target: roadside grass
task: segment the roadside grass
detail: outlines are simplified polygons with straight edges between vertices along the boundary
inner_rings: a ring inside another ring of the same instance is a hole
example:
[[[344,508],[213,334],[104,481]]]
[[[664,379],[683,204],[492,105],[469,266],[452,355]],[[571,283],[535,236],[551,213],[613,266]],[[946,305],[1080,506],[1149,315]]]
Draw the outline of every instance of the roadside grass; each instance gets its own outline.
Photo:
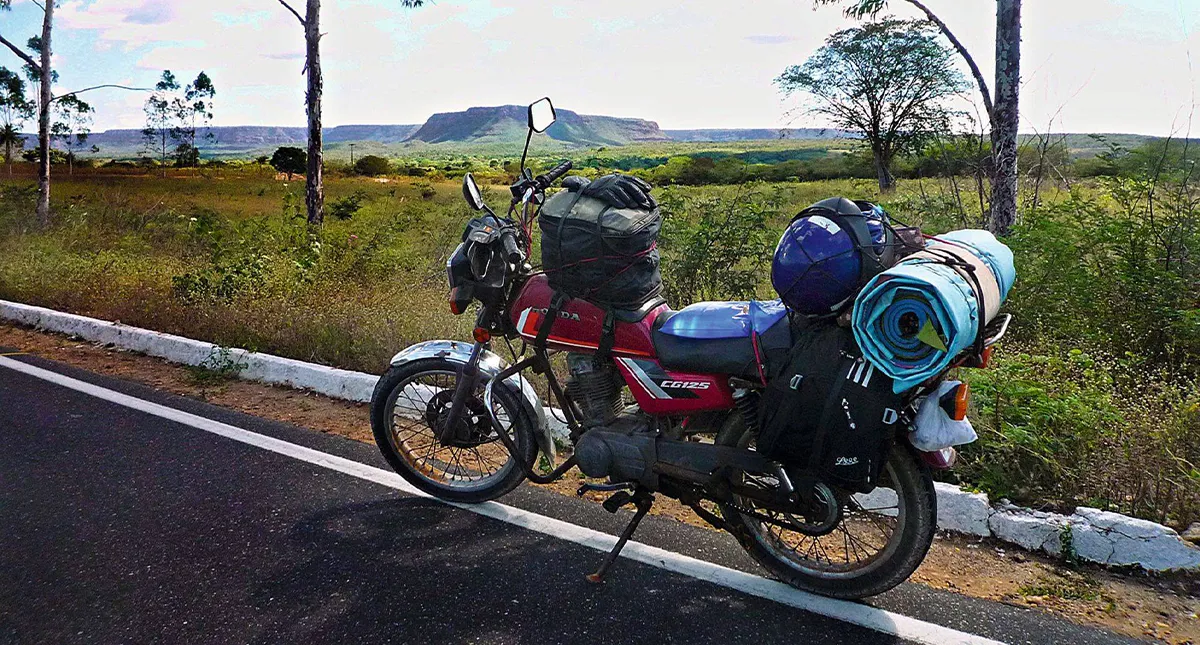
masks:
[[[1043,574],[1035,581],[1020,587],[1019,592],[1022,596],[1031,597],[1046,597],[1077,601],[1095,601],[1103,599],[1103,585],[1093,577],[1086,573],[1057,568]],[[1113,606],[1111,599],[1107,602],[1110,612]]]
[[[207,399],[209,389],[223,385],[238,378],[239,374],[247,367],[246,363],[239,362],[233,356],[230,348],[222,347],[214,347],[210,354],[201,364],[184,366],[188,383],[197,387],[202,399]]]
[[[303,215],[303,178],[288,181],[252,167],[147,176],[92,168],[55,181],[55,225],[44,232],[33,225],[34,190],[29,179],[0,177],[0,297],[253,350],[377,374],[399,348],[429,338],[469,338],[473,317],[450,315],[445,298],[445,260],[458,243],[463,223],[475,214],[462,202],[459,183],[426,178],[329,177],[326,200],[345,206],[318,230],[308,228]],[[1018,257],[1019,280],[1006,309],[1018,316],[1010,338],[996,354],[992,370],[962,372],[976,390],[973,418],[981,440],[964,449],[960,468],[941,477],[1022,503],[1066,512],[1081,504],[1124,512],[1183,528],[1200,517],[1200,336],[1200,318],[1177,314],[1197,287],[1155,268],[1151,248],[1156,234],[1120,208],[1111,191],[1094,182],[1044,188],[1044,206],[1029,212],[1009,242]],[[690,247],[713,240],[749,257],[731,260],[713,275],[697,274],[694,293],[713,298],[731,297],[730,288],[771,298],[766,272],[771,244],[742,246],[738,229],[715,236],[686,234],[705,226],[723,228],[721,214],[759,209],[763,239],[775,240],[794,214],[815,201],[838,194],[880,201],[901,220],[933,232],[976,225],[979,202],[967,197],[961,211],[947,181],[904,181],[897,192],[881,197],[870,180],[832,180],[739,186],[673,186],[657,191],[679,236],[663,242],[664,272],[717,250]],[[219,365],[194,377],[215,386],[228,374]],[[505,186],[487,186],[489,203],[504,205]],[[746,271],[756,266],[759,284],[745,284]]]

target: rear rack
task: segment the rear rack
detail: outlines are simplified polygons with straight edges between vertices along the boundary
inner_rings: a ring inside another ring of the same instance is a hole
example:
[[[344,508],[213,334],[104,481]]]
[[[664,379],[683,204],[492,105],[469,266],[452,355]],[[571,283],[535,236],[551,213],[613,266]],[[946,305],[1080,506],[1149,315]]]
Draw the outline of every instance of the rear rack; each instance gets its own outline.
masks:
[[[984,346],[989,347],[999,342],[1005,335],[1013,318],[1012,314],[1002,314],[995,319],[985,327],[985,334]]]

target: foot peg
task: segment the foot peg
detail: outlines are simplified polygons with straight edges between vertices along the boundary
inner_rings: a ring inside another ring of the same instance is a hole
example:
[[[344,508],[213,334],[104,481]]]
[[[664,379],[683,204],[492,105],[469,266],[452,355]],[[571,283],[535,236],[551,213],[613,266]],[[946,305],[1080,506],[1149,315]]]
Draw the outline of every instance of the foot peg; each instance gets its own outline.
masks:
[[[630,522],[623,531],[614,547],[606,556],[597,571],[585,577],[591,583],[602,583],[605,576],[653,504],[654,498],[649,492],[639,488],[631,494],[626,491],[618,491],[604,502],[605,509],[614,514],[621,507],[630,503],[634,504],[637,510]]]
[[[633,502],[633,494],[626,491],[617,491],[601,504],[605,510],[614,515],[621,507]]]

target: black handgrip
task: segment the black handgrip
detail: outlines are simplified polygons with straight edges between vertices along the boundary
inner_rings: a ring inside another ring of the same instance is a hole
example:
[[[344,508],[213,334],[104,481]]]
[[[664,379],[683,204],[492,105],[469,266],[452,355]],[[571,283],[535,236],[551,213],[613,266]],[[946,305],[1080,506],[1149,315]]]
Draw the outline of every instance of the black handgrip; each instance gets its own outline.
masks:
[[[572,169],[573,165],[569,160],[561,163],[547,173],[536,178],[536,181],[543,190],[548,187]]]
[[[511,229],[507,229],[501,232],[501,241],[506,260],[512,264],[518,264],[524,259],[524,255],[517,242],[515,233]]]

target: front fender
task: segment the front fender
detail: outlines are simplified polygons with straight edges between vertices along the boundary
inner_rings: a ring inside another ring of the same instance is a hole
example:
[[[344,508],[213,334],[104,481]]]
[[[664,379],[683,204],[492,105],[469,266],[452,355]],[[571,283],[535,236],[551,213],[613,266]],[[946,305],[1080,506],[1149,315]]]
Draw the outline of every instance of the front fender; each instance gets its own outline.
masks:
[[[412,345],[399,352],[391,359],[390,364],[394,367],[420,360],[434,358],[444,359],[463,366],[469,361],[473,344],[450,340],[431,340]],[[554,443],[545,414],[543,402],[530,382],[519,375],[513,375],[504,381],[504,385],[514,392],[520,394],[537,425],[535,436],[541,451],[553,466],[556,461],[556,453]],[[491,351],[483,350],[480,356],[479,367],[481,375],[487,379],[495,377],[510,365],[506,360]]]

